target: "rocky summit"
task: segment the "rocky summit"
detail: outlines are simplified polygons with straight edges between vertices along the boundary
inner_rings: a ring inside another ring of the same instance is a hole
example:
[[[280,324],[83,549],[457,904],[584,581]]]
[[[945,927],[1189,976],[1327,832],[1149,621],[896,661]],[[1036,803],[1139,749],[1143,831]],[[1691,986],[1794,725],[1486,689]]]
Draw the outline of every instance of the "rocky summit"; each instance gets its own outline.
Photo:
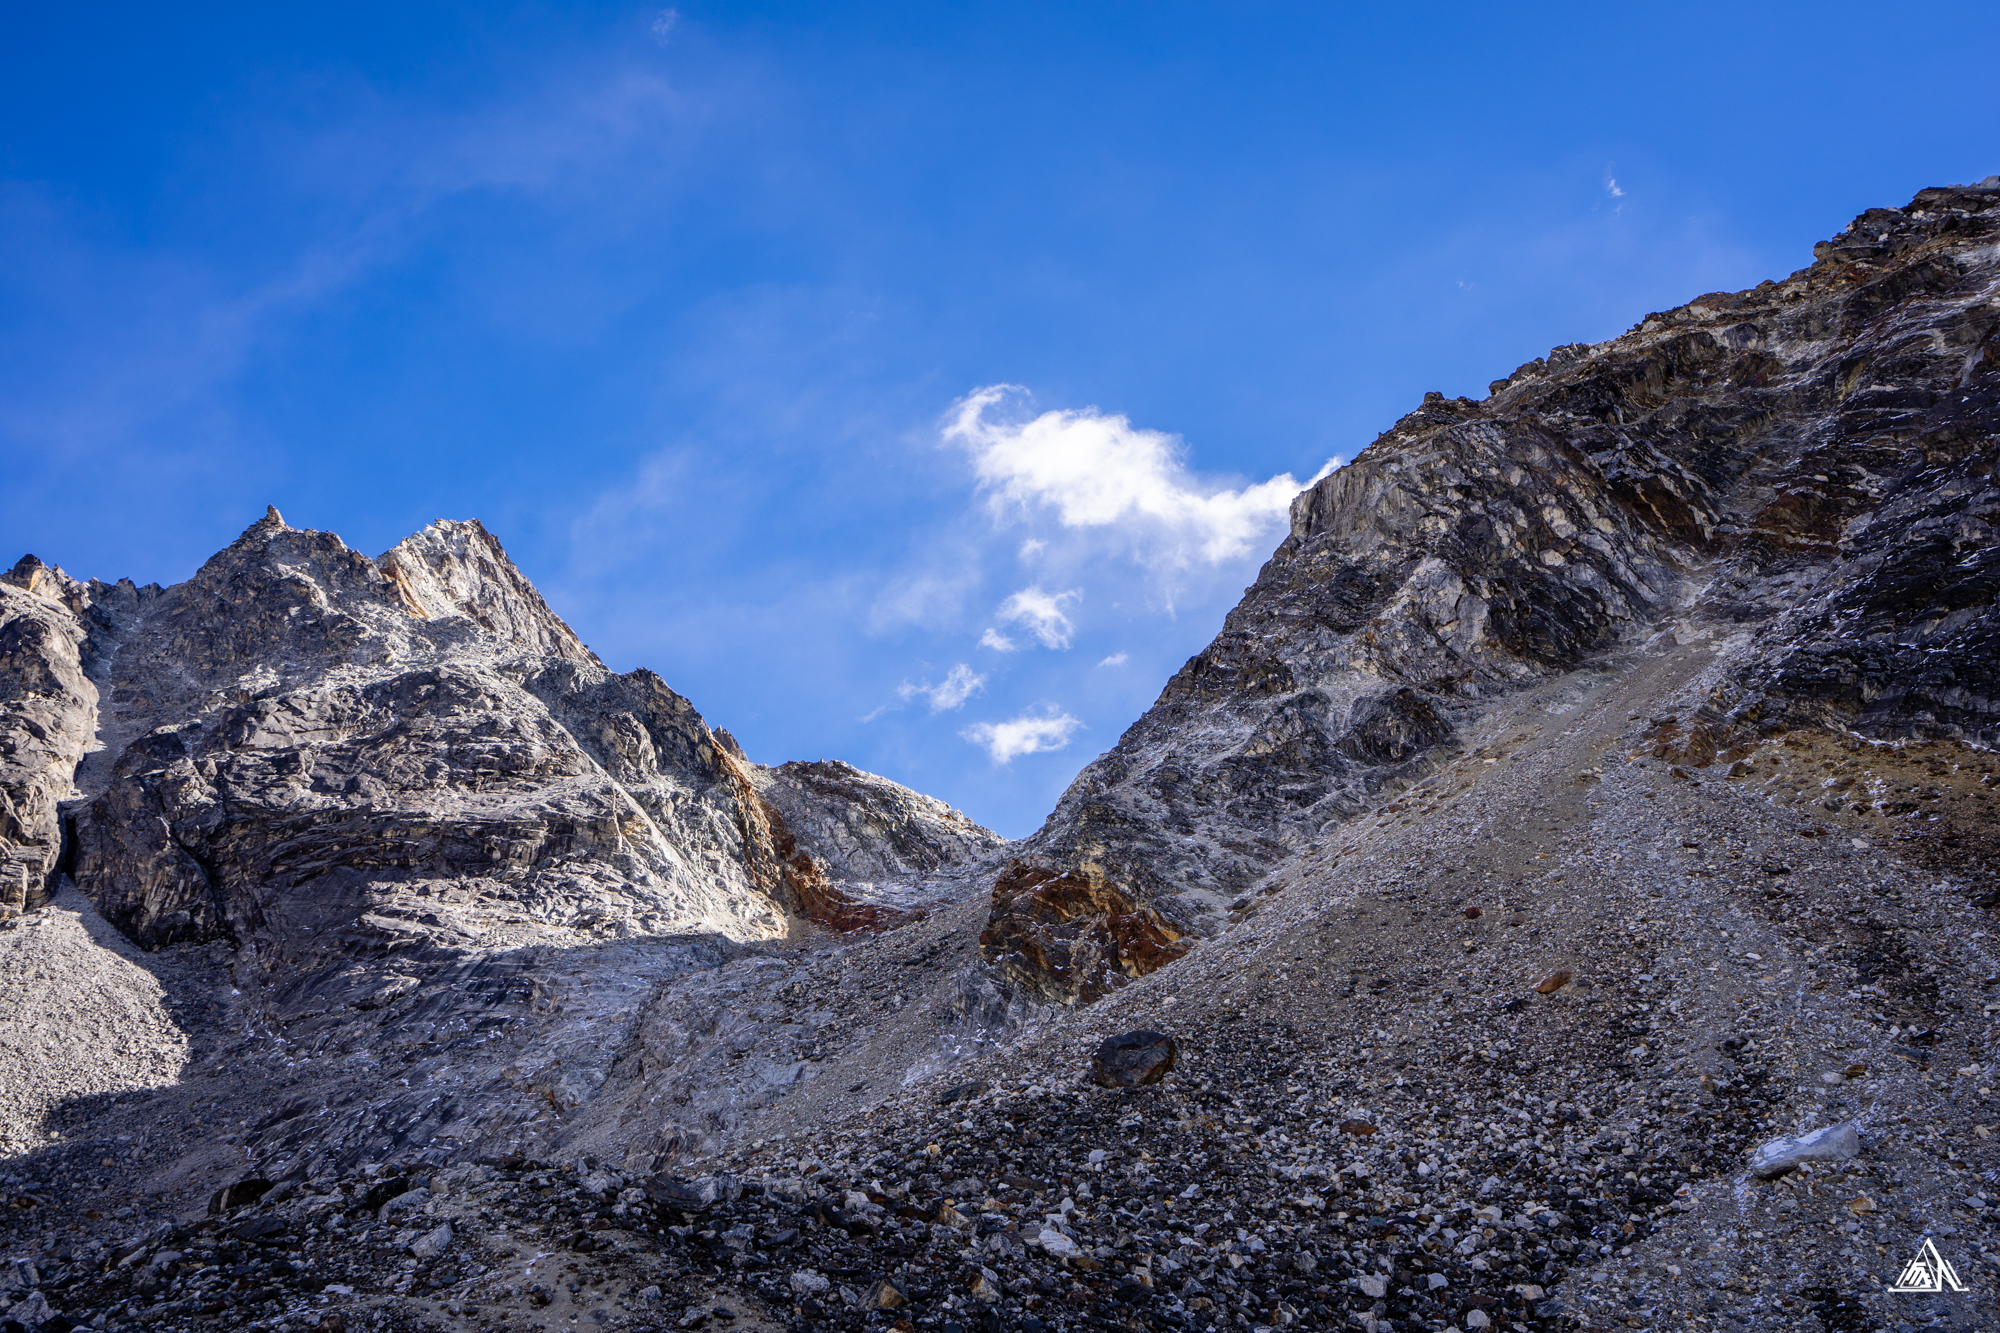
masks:
[[[1554,348],[1471,399],[1435,395],[1293,503],[1291,529],[1221,631],[1028,839],[1011,845],[941,803],[834,760],[761,767],[655,674],[608,671],[476,523],[439,522],[374,560],[271,512],[179,586],[83,582],[27,556],[0,581],[0,1329],[503,1330],[597,1329],[1214,1330],[1983,1330],[1999,1296],[2000,758],[2000,177],[1863,213],[1791,277],[1651,315],[1615,340]]]

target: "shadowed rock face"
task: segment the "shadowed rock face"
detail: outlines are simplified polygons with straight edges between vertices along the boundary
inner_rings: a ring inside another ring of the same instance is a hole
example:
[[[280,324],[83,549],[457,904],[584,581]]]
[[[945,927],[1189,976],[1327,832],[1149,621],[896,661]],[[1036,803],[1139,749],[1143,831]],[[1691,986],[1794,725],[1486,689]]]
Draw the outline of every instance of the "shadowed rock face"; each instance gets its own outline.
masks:
[[[1700,724],[1710,747],[1777,726],[1845,726],[1872,736],[2000,741],[1999,486],[1993,481],[2000,389],[2000,189],[1926,189],[1906,209],[1870,209],[1789,280],[1697,299],[1604,344],[1563,346],[1494,383],[1482,402],[1428,394],[1422,406],[1293,503],[1291,531],[1213,643],[1171,679],[1152,709],[1077,779],[1025,852],[1055,873],[1089,866],[1111,894],[1192,935],[1211,932],[1224,904],[1257,886],[1266,869],[1437,760],[1487,701],[1651,634],[1666,613],[1744,634],[1725,684]],[[1028,985],[1076,1000],[1133,972],[1134,955],[1101,931],[1102,959],[1084,965],[1071,949]],[[1018,974],[1039,907],[996,886],[988,958]]]

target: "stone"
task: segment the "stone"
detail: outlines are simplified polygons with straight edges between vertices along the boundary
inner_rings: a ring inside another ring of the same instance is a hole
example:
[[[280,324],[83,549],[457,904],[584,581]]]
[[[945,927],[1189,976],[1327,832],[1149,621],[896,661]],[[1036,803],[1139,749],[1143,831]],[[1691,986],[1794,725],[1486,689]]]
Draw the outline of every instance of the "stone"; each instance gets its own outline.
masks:
[[[1574,973],[1569,969],[1558,969],[1549,973],[1536,984],[1533,989],[1535,993],[1545,995],[1553,994],[1572,981]]]
[[[975,1098],[990,1090],[990,1083],[983,1081],[975,1081],[956,1085],[939,1093],[937,1101],[942,1105]]]
[[[823,1274],[815,1270],[797,1270],[790,1275],[789,1286],[793,1292],[803,1295],[823,1295],[830,1289],[830,1280]]]
[[[0,1320],[10,1320],[29,1330],[36,1330],[58,1317],[43,1291],[36,1290],[29,1293],[6,1308],[0,1315]]]
[[[1158,1083],[1174,1068],[1177,1050],[1173,1037],[1150,1031],[1134,1031],[1105,1039],[1094,1052],[1089,1071],[1091,1081],[1106,1088],[1133,1088]]]
[[[1749,1170],[1754,1177],[1769,1179],[1786,1174],[1811,1161],[1837,1161],[1852,1158],[1860,1152],[1862,1144],[1857,1125],[1844,1122],[1801,1134],[1778,1137],[1761,1145],[1751,1155]]]
[[[698,1214],[705,1211],[714,1201],[713,1192],[704,1190],[693,1182],[663,1173],[649,1178],[641,1187],[647,1199],[659,1207],[689,1214]]]
[[[1357,1119],[1350,1119],[1341,1121],[1337,1127],[1339,1133],[1352,1137],[1361,1138],[1372,1136],[1378,1132],[1377,1126],[1370,1122]]]
[[[1488,1328],[1492,1326],[1492,1319],[1482,1310],[1476,1308],[1467,1312],[1465,1316],[1465,1327],[1468,1331]]]
[[[420,1260],[436,1259],[448,1249],[454,1237],[453,1227],[447,1222],[419,1236],[409,1244],[409,1253]]]
[[[1386,1295],[1388,1283],[1386,1278],[1375,1275],[1363,1275],[1353,1279],[1354,1288],[1363,1295],[1373,1299],[1381,1299]]]
[[[884,1277],[873,1284],[863,1299],[863,1308],[881,1310],[892,1310],[901,1308],[909,1303],[907,1294],[893,1281]]]
[[[1044,1228],[1036,1238],[1036,1242],[1042,1249],[1053,1257],[1061,1259],[1072,1259],[1081,1255],[1081,1250],[1073,1240],[1053,1228]]]
[[[377,1211],[377,1219],[387,1224],[407,1215],[422,1214],[432,1199],[429,1189],[419,1187],[405,1191],[384,1202]]]
[[[207,1210],[210,1215],[218,1215],[261,1199],[273,1189],[273,1182],[261,1178],[251,1177],[237,1181],[215,1192],[209,1199]]]

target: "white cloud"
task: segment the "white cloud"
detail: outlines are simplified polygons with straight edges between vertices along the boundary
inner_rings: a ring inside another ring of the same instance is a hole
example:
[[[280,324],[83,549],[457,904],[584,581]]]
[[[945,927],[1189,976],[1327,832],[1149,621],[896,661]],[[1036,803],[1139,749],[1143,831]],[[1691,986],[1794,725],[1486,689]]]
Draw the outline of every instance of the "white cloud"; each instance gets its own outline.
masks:
[[[943,436],[971,451],[977,477],[996,513],[1052,509],[1063,527],[1074,529],[1114,529],[1129,537],[1140,560],[1153,568],[1183,568],[1196,563],[1214,564],[1243,555],[1267,541],[1287,520],[1290,501],[1302,487],[1289,473],[1237,489],[1202,481],[1187,469],[1178,437],[1133,427],[1127,417],[1090,410],[1046,412],[1027,421],[994,421],[988,411],[1023,391],[1007,384],[978,389],[958,404],[943,426]]]
[[[1066,746],[1077,729],[1083,725],[1080,720],[1052,705],[1039,714],[1025,713],[1003,723],[976,723],[960,732],[960,737],[986,748],[993,763],[1003,765],[1020,755],[1059,750]]]
[[[1017,650],[1018,646],[1015,642],[992,627],[987,627],[980,638],[978,646],[987,648],[1000,652],[1012,652]]]
[[[1129,659],[1129,654],[1121,650],[1104,658],[1096,666],[1101,667],[1112,667],[1124,665]]]
[[[1608,195],[1613,198],[1624,198],[1625,192],[1618,184],[1615,178],[1607,175],[1605,182],[1605,188]]]
[[[1053,594],[1035,586],[1014,592],[998,608],[998,618],[1004,623],[1020,624],[1047,648],[1067,649],[1075,627],[1063,609],[1066,604],[1081,599],[1081,591],[1071,590]]]
[[[681,16],[678,10],[673,8],[659,10],[649,25],[649,31],[655,41],[662,45],[667,44],[672,32],[678,24]]]
[[[937,684],[904,682],[896,691],[901,699],[907,700],[920,695],[928,699],[931,712],[935,713],[962,707],[972,695],[983,689],[987,679],[985,675],[973,672],[967,664],[962,663],[953,667],[944,680]]]
[[[1023,542],[1018,552],[1018,558],[1025,561],[1046,548],[1047,543],[1039,539],[1029,538]]]

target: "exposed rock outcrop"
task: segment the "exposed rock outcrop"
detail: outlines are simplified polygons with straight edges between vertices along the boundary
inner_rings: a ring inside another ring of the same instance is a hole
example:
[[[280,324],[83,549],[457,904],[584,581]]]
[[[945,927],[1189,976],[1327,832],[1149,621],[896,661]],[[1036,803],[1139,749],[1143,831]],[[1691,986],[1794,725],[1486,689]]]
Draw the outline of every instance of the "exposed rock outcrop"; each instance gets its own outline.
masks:
[[[1744,634],[1703,725],[1708,746],[1789,724],[1847,727],[1872,736],[2000,741],[1999,485],[1993,477],[2000,398],[2000,188],[1925,189],[1905,209],[1872,209],[1818,249],[1812,267],[1742,293],[1705,295],[1603,344],[1562,346],[1496,382],[1481,402],[1432,394],[1361,454],[1294,501],[1291,531],[1213,643],[1169,681],[1154,707],[1077,779],[1026,851],[1060,872],[1091,867],[1121,904],[1098,915],[1104,927],[1137,904],[1185,935],[1204,934],[1281,859],[1326,835],[1453,750],[1455,736],[1493,699],[1657,631],[1667,616]],[[1081,1000],[1140,960],[1103,929],[1095,966],[1066,951],[1030,987]],[[1017,973],[1039,909],[996,887],[988,957]]]
[[[60,571],[27,555],[0,579],[0,915],[41,907],[54,890],[64,847],[58,803],[71,794],[74,773],[93,734],[98,693],[84,670],[85,631],[77,616],[84,590]]]

